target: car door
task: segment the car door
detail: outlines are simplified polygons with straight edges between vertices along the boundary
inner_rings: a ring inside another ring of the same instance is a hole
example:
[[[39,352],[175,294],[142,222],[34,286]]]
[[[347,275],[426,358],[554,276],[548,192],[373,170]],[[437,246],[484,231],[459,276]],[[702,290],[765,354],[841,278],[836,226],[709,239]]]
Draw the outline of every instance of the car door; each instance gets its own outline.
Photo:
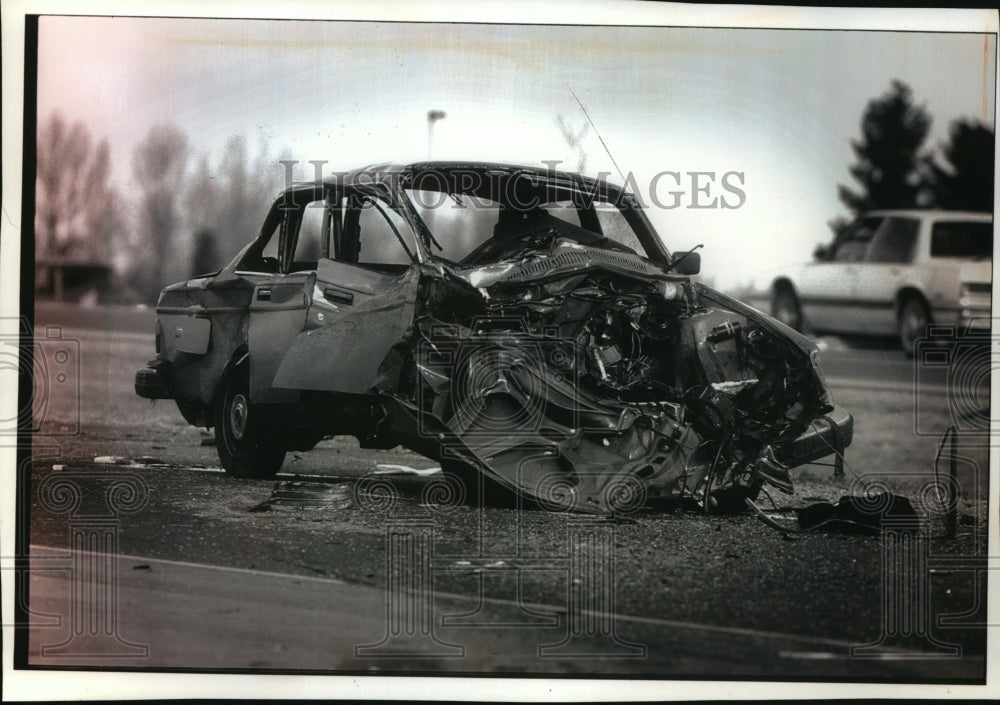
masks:
[[[861,333],[889,336],[897,331],[895,294],[906,284],[916,281],[913,271],[913,262],[920,222],[917,218],[893,216],[884,218],[874,234],[864,262],[858,263],[853,295],[854,305],[861,320]]]
[[[349,191],[329,198],[325,204],[327,229],[322,231],[323,248],[309,273],[297,330],[279,329],[283,339],[264,343],[272,352],[267,361],[275,364],[273,376],[266,383],[275,394],[283,394],[285,390],[308,390],[347,393],[364,393],[376,386],[383,362],[394,346],[403,341],[412,324],[419,277],[416,240],[409,222],[389,205],[387,200],[366,193]]]
[[[310,297],[313,291],[324,228],[329,228],[324,199],[315,199],[316,194],[308,191],[288,195],[271,210],[278,213],[280,223],[266,249],[274,257],[262,257],[266,264],[258,269],[272,273],[256,277],[249,308],[248,338],[250,379],[250,398],[256,403],[284,403],[297,401],[298,391],[275,387],[274,378],[287,350],[287,344],[304,328]],[[315,250],[312,263],[304,260],[307,250]]]
[[[854,223],[837,238],[825,260],[812,263],[804,268],[801,279],[797,284],[799,298],[803,313],[812,328],[822,331],[857,332],[863,329],[864,320],[853,304],[860,263],[865,259],[872,236],[882,218],[869,216]]]

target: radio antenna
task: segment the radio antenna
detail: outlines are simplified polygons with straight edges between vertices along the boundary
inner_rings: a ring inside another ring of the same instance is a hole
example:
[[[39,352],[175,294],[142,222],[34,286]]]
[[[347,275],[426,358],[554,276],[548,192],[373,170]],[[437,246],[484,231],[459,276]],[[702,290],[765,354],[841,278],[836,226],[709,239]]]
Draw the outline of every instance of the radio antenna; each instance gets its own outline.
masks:
[[[623,173],[607,146],[603,138],[598,131],[585,107],[571,87],[566,83],[567,88],[573,96],[594,132],[597,136],[602,146],[614,165],[624,185],[626,181]]]

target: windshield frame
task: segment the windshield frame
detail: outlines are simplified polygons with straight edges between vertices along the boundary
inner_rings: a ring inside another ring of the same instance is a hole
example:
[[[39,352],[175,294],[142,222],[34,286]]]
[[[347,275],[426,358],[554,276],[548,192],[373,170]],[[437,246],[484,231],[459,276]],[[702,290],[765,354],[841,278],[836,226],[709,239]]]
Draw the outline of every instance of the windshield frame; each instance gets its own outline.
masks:
[[[498,165],[494,167],[472,167],[468,165],[428,165],[428,169],[411,167],[397,182],[394,190],[415,226],[419,244],[429,259],[453,266],[468,266],[439,255],[435,245],[435,234],[422,218],[408,191],[415,190],[440,193],[449,201],[457,194],[464,198],[487,199],[505,208],[510,202],[509,192],[517,186],[517,180],[524,179],[533,189],[541,191],[546,197],[537,204],[571,200],[580,207],[590,208],[595,215],[598,209],[606,204],[615,208],[624,218],[636,239],[645,251],[636,255],[665,267],[670,263],[670,252],[643,211],[643,207],[634,196],[620,187],[604,181],[567,173]],[[429,188],[419,182],[430,175],[445,178],[438,185],[447,188]],[[489,192],[485,179],[495,179],[494,190]],[[508,193],[508,198],[501,197],[500,193]]]

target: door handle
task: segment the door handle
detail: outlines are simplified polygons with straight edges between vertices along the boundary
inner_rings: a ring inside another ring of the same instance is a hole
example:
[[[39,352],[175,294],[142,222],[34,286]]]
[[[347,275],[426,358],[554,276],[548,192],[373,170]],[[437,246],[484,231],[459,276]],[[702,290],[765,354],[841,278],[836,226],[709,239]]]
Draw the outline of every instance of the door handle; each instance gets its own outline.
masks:
[[[258,289],[257,294],[257,300],[262,301],[271,301],[272,294],[272,290],[269,288],[265,289]]]
[[[323,292],[324,298],[332,302],[349,305],[353,304],[353,293],[330,287],[326,287]]]

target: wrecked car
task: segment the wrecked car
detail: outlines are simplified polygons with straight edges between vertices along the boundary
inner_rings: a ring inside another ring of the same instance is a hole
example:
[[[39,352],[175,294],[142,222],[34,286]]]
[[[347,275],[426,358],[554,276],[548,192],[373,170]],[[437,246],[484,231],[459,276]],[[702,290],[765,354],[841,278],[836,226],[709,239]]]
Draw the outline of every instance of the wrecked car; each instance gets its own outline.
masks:
[[[277,474],[288,451],[310,449],[329,435],[354,435],[366,449],[403,446],[440,462],[444,470],[466,480],[493,482],[549,509],[604,513],[624,512],[659,498],[691,497],[708,510],[756,496],[765,481],[790,493],[790,469],[832,454],[838,461],[853,435],[853,419],[830,402],[813,342],[753,308],[692,280],[700,265],[698,252],[668,252],[634,196],[610,183],[552,170],[488,164],[434,162],[400,166],[374,166],[287,188],[275,201],[258,236],[218,272],[166,287],[156,307],[156,358],[135,376],[136,394],[151,399],[173,399],[189,424],[215,428],[220,463],[233,476],[264,478]]]

